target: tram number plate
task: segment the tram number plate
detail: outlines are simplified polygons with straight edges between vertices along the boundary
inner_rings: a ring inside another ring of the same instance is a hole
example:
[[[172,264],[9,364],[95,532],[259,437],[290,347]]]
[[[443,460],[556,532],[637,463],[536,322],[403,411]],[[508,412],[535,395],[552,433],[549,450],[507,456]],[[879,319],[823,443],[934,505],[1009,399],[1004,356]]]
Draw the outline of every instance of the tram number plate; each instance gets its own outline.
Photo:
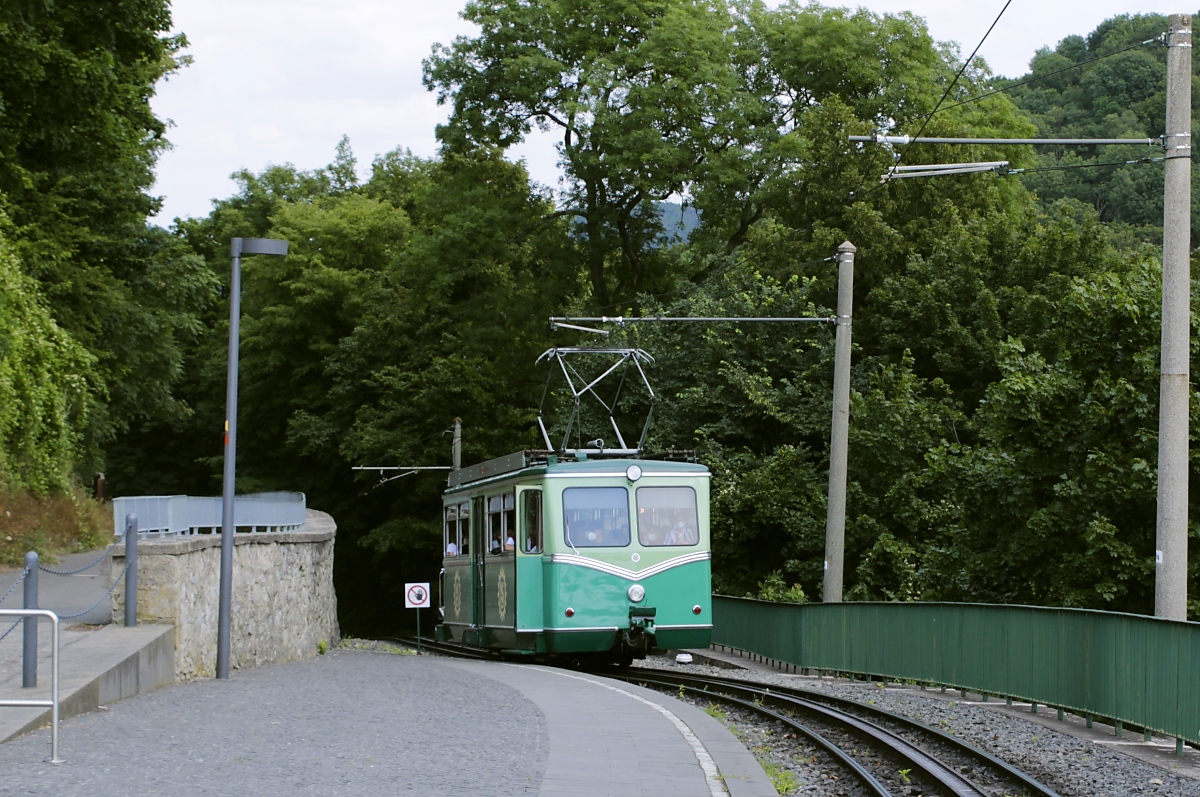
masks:
[[[430,607],[430,591],[428,582],[422,583],[405,583],[405,608],[416,609]]]

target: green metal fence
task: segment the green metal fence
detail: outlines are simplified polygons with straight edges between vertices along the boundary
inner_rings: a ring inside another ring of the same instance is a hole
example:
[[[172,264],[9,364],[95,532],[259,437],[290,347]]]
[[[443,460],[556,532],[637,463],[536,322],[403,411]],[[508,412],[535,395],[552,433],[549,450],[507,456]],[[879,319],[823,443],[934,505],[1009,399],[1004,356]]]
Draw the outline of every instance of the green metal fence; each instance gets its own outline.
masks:
[[[800,667],[931,683],[1059,707],[1081,715],[1091,714],[1200,743],[1200,623],[1168,621],[1148,617],[1087,610],[951,603],[851,603],[802,605],[713,596],[713,643],[749,651]]]

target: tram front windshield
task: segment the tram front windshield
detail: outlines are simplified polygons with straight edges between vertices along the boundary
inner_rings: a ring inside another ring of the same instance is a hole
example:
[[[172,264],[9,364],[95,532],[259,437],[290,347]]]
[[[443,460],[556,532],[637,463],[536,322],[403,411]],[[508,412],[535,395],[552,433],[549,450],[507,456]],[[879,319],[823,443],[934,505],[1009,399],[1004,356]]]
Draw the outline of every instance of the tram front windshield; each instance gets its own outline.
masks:
[[[692,487],[643,487],[636,490],[638,518],[638,542],[644,546],[690,546],[699,543],[696,494]]]
[[[628,494],[624,487],[579,487],[564,489],[563,494],[565,542],[574,548],[595,547],[624,547],[630,544],[630,534]]]

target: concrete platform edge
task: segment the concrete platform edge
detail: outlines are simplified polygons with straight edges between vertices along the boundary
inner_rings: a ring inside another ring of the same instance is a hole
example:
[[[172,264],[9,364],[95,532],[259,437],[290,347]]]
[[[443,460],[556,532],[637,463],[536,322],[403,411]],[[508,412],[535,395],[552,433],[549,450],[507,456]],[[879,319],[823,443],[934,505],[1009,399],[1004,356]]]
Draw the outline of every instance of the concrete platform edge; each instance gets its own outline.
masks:
[[[59,694],[60,698],[60,721],[91,711],[113,702],[149,692],[174,682],[174,625],[141,625],[134,628],[106,626],[61,653]],[[46,725],[50,722],[51,710],[39,708],[28,709],[0,707],[0,744]],[[50,680],[47,661],[39,661],[39,687],[30,694],[31,698],[48,699]]]
[[[721,774],[723,782],[731,797],[777,797],[778,793],[760,763],[729,728],[699,708],[667,694],[623,681],[612,681],[612,683],[662,706],[678,716],[698,737],[715,762]]]

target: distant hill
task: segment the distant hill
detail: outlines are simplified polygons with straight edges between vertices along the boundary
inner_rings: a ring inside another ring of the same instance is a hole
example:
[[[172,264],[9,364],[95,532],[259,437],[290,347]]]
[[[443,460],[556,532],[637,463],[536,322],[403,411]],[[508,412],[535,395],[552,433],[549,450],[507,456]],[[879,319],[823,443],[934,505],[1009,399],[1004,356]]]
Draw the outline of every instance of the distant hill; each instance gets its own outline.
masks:
[[[658,202],[657,205],[668,242],[686,242],[699,223],[698,212],[692,207],[684,208],[681,204],[669,202]]]

